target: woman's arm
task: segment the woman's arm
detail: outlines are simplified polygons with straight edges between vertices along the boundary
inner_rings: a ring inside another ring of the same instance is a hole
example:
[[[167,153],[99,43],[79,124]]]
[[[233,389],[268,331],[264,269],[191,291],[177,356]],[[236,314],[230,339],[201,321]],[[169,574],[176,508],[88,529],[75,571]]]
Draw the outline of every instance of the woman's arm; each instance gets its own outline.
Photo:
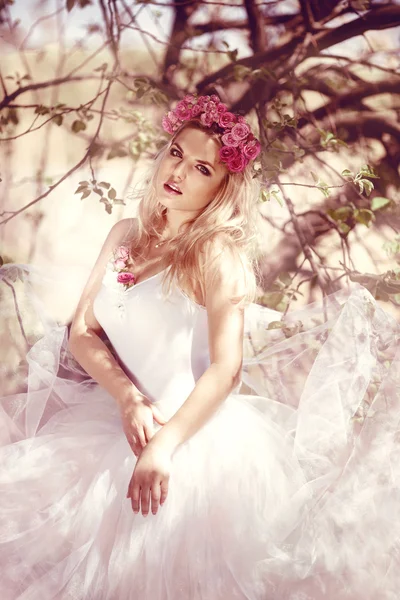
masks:
[[[123,428],[128,441],[135,455],[139,456],[142,449],[152,437],[154,433],[153,420],[164,426],[165,421],[158,409],[142,394],[125,373],[99,336],[102,329],[93,312],[93,302],[100,288],[107,264],[114,250],[123,242],[125,237],[134,224],[132,219],[123,219],[113,226],[104,244],[79,301],[72,325],[68,344],[70,351],[90,376],[100,384],[116,401],[121,412]]]
[[[105,241],[92,271],[83,291],[75,313],[71,328],[68,346],[70,351],[90,376],[109,392],[119,404],[123,403],[139,392],[120,367],[110,351],[98,335],[103,331],[93,312],[93,302],[100,288],[107,264],[112,255],[114,249],[120,245],[132,224],[132,219],[123,219],[116,223],[112,228]]]
[[[206,275],[204,288],[205,304],[207,310],[210,362],[210,366],[197,381],[193,390],[184,403],[166,424],[155,434],[138,461],[128,487],[127,497],[131,499],[132,509],[136,514],[141,508],[143,515],[147,515],[151,507],[152,513],[156,514],[167,498],[171,468],[171,458],[177,447],[191,437],[208,421],[238,383],[241,377],[244,319],[244,309],[236,302],[244,296],[244,281],[240,276],[241,268],[230,254],[224,252],[223,260],[219,261],[215,278]]]
[[[238,300],[244,296],[244,282],[241,267],[229,251],[224,251],[218,260],[214,277],[205,275],[205,306],[207,310],[210,365],[196,383],[195,387],[184,403],[163,428],[154,436],[154,443],[163,445],[172,452],[180,445],[196,433],[211,417],[233,389],[240,383],[243,354],[244,308],[238,305]]]

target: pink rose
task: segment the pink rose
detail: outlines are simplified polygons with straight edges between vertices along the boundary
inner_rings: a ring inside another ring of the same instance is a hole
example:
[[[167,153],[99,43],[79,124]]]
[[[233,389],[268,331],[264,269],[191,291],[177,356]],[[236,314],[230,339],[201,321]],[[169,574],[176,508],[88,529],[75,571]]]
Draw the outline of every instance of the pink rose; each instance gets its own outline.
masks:
[[[210,112],[216,109],[216,103],[209,101],[204,109],[208,112]]]
[[[238,123],[245,123],[247,124],[245,117],[241,115],[240,114],[237,118]]]
[[[196,100],[195,96],[188,94],[182,100],[188,104],[194,104]]]
[[[202,113],[200,117],[200,120],[203,125],[207,127],[210,127],[212,124],[214,119],[213,118],[211,114],[207,113]]]
[[[245,168],[248,163],[248,162],[245,158],[242,153],[237,153],[239,154],[235,157],[230,161],[229,160],[228,166],[229,170],[233,172],[240,172]]]
[[[203,110],[201,106],[197,104],[193,107],[191,113],[192,111],[192,117],[195,117],[199,115]]]
[[[173,125],[169,119],[168,117],[164,116],[162,119],[162,126],[164,130],[168,133],[172,135],[174,130],[173,129]]]
[[[243,149],[243,153],[246,158],[249,159],[254,160],[259,154],[261,150],[261,145],[259,141],[255,139],[246,144]]]
[[[217,111],[220,115],[221,114],[227,111],[227,107],[224,103],[220,102],[222,103],[217,104]]]
[[[125,246],[119,246],[116,251],[115,254],[115,258],[120,260],[124,261],[128,260],[129,256],[129,249]]]
[[[220,149],[219,153],[220,159],[224,162],[228,162],[230,161],[237,156],[238,152],[237,148],[230,146],[224,146]]]
[[[235,123],[235,116],[232,112],[227,111],[220,114],[219,121],[219,125],[224,128],[230,127],[234,125]]]
[[[167,114],[167,116],[172,125],[175,125],[178,121],[179,120],[177,116],[175,115],[174,111],[169,111]]]
[[[218,104],[220,101],[220,100],[218,96],[214,94],[215,95],[211,95],[211,101]]]
[[[133,273],[127,272],[122,272],[118,274],[117,279],[118,282],[126,285],[130,285],[134,283],[135,279]]]
[[[114,261],[114,265],[116,268],[117,269],[121,269],[125,268],[126,265],[126,261],[121,259],[116,259],[118,260]]]
[[[210,96],[200,96],[198,100],[198,106],[199,104],[202,108],[203,107],[209,102],[210,98]]]
[[[239,140],[243,140],[247,137],[250,132],[250,129],[248,125],[244,123],[238,123],[233,127],[231,132],[234,137]]]
[[[178,118],[182,120],[186,120],[190,118],[191,114],[191,109],[185,102],[181,101],[182,102],[179,102],[175,109],[175,113]]]
[[[239,141],[233,136],[231,132],[224,134],[221,138],[222,143],[227,146],[237,147],[239,145]]]

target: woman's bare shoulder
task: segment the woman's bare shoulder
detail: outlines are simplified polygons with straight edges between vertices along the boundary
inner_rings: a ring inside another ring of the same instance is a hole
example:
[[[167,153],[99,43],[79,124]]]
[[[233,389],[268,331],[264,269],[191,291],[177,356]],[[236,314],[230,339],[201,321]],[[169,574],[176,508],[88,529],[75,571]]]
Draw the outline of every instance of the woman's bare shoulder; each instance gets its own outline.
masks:
[[[133,239],[136,234],[138,229],[138,225],[137,218],[123,218],[116,222],[111,229],[110,234],[115,241],[119,244],[127,243]]]

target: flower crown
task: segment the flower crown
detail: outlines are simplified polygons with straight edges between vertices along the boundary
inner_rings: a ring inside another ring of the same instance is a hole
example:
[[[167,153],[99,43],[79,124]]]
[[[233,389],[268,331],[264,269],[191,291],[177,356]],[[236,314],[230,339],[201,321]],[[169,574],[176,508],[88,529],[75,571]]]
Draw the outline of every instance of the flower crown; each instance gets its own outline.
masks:
[[[231,172],[242,172],[249,162],[257,157],[261,150],[260,142],[255,137],[244,117],[228,111],[227,106],[221,102],[217,95],[203,96],[186,95],[173,110],[169,111],[162,119],[162,128],[172,135],[180,128],[183,122],[196,119],[205,127],[213,127],[221,135],[222,147],[219,152],[220,160],[226,164]]]

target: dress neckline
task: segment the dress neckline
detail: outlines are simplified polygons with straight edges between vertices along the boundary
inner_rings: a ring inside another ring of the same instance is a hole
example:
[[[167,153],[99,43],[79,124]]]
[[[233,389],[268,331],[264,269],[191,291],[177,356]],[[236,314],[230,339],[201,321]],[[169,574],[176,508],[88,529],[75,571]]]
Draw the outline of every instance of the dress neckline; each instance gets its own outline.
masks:
[[[139,286],[158,277],[168,270],[171,266],[170,264],[169,266],[149,277],[143,280],[136,283],[127,290],[127,292],[134,290]],[[201,311],[206,311],[206,307],[198,303],[193,299],[188,296],[178,285],[175,285],[176,288],[181,295],[187,300],[196,308],[203,310]]]
[[[167,271],[170,267],[170,264],[169,266],[149,277],[138,282],[135,282],[133,286],[130,288],[128,289],[133,289],[140,285],[145,283],[157,277]]]

